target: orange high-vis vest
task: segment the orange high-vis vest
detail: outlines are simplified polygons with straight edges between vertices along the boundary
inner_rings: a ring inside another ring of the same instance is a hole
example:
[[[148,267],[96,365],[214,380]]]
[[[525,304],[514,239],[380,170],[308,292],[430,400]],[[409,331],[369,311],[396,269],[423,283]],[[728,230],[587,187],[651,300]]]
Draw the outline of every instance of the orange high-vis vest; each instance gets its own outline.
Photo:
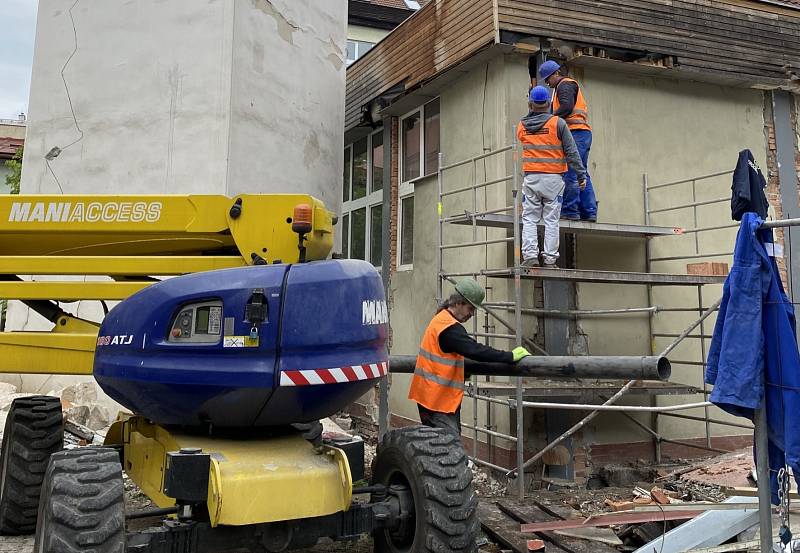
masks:
[[[576,84],[578,90],[574,108],[571,114],[564,117],[570,130],[591,130],[588,120],[589,115],[588,111],[588,107],[582,92],[582,89],[574,79],[564,78],[559,82],[559,86],[563,82],[572,82]],[[554,92],[552,107],[554,114],[559,108],[559,101],[557,96],[557,92]],[[557,84],[556,91],[558,86]]]
[[[561,140],[558,135],[558,117],[550,116],[546,123],[537,131],[530,133],[520,121],[518,126],[517,135],[523,149],[522,158],[524,172],[559,174],[566,173],[568,168]]]
[[[429,410],[442,413],[455,413],[461,404],[464,393],[464,357],[454,353],[447,353],[442,350],[439,343],[439,336],[445,330],[458,322],[447,309],[442,309],[430,322],[423,336],[408,397]]]

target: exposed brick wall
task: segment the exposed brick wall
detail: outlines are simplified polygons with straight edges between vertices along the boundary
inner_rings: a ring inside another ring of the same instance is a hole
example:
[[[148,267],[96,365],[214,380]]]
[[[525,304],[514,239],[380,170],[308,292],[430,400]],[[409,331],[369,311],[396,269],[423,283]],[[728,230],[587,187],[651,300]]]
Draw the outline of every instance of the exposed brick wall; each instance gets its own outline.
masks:
[[[770,204],[774,209],[776,218],[779,219],[783,218],[783,212],[781,198],[777,159],[777,151],[775,138],[774,119],[771,93],[764,93],[764,130],[767,149],[767,166],[764,172],[767,180],[767,197]],[[788,289],[789,281],[785,258],[777,258],[776,262],[785,288]],[[785,247],[784,230],[780,228],[773,231],[775,242]]]

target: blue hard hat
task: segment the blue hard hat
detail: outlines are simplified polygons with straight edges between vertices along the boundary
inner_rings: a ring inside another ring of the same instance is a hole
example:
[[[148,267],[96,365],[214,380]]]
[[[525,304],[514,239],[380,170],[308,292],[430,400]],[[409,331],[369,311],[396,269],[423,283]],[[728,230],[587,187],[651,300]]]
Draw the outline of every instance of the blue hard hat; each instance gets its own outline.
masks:
[[[546,79],[554,73],[560,69],[560,65],[556,62],[552,60],[547,60],[540,66],[539,70],[539,74],[541,79]]]
[[[536,104],[544,104],[550,102],[550,92],[546,87],[542,86],[535,86],[531,91],[529,95],[529,100]]]

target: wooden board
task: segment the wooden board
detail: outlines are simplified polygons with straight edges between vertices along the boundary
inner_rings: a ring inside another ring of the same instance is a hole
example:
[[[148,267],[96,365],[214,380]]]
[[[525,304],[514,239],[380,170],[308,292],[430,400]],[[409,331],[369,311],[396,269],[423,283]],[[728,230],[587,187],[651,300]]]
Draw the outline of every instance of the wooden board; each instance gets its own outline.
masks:
[[[527,546],[527,539],[531,539],[531,535],[523,536],[519,531],[519,522],[512,519],[504,514],[493,504],[485,502],[480,502],[478,509],[478,514],[482,528],[487,535],[494,541],[498,543],[504,548],[510,548],[516,553],[528,553]],[[545,553],[571,553],[550,543],[545,543]]]
[[[539,532],[537,534],[542,536],[546,541],[556,544],[565,551],[572,553],[618,553],[618,550],[614,548],[602,543],[564,536],[560,536],[552,532]],[[547,513],[532,505],[521,505],[515,502],[509,501],[498,502],[506,513],[512,513],[515,519],[520,523],[532,523],[556,521],[560,519]]]

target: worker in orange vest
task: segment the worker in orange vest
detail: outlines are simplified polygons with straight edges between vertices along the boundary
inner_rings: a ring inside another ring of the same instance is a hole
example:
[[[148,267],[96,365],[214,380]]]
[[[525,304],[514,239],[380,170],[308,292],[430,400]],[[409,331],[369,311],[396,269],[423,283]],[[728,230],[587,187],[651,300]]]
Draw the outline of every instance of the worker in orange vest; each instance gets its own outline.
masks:
[[[548,60],[539,67],[539,75],[553,90],[552,110],[553,114],[564,119],[567,123],[578,149],[582,163],[586,170],[587,183],[585,188],[579,190],[577,175],[572,169],[565,174],[565,189],[562,210],[562,218],[573,220],[579,219],[593,222],[597,221],[597,203],[591,179],[588,173],[588,158],[592,142],[592,131],[589,121],[589,113],[588,106],[581,88],[576,80],[562,75],[560,66],[556,61]]]
[[[472,279],[463,279],[456,284],[455,291],[439,309],[423,335],[408,398],[417,402],[421,424],[428,426],[442,428],[459,435],[461,431],[460,412],[465,380],[464,363],[465,358],[485,362],[514,363],[531,354],[523,347],[518,347],[511,351],[502,351],[479,343],[469,336],[461,323],[468,321],[482,304],[486,293],[478,282]]]
[[[522,246],[523,267],[539,266],[538,224],[544,222],[544,242],[541,255],[545,267],[554,267],[559,256],[559,219],[562,207],[562,198],[565,188],[564,175],[569,167],[576,172],[580,188],[586,187],[585,170],[581,162],[578,150],[565,121],[550,113],[550,94],[546,87],[538,86],[529,91],[529,114],[520,121],[517,130],[517,137],[522,147],[522,168],[525,176],[523,181]]]

